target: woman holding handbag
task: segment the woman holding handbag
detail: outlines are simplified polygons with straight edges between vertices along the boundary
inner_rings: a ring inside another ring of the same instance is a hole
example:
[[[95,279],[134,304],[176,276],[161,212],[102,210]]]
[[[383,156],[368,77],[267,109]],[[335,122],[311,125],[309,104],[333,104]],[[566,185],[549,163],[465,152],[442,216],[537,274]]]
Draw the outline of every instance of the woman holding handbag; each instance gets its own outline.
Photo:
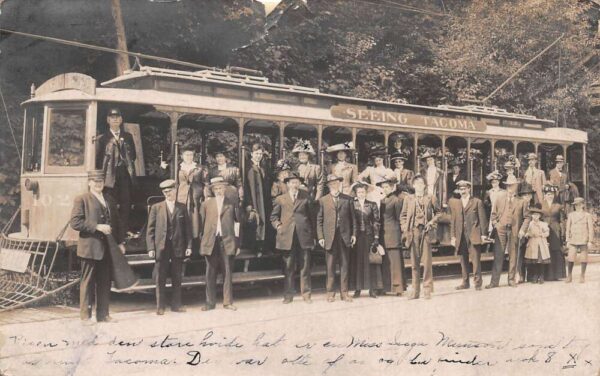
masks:
[[[376,291],[383,288],[381,265],[381,257],[377,257],[378,252],[377,247],[379,243],[380,217],[378,208],[376,203],[371,201],[366,200],[368,185],[361,183],[356,183],[353,187],[353,191],[356,196],[353,203],[353,214],[356,218],[357,227],[357,242],[350,254],[350,290],[354,289],[354,298],[360,297],[361,290],[365,289],[369,289],[369,295],[373,298],[377,297]],[[377,253],[372,255],[369,253]]]

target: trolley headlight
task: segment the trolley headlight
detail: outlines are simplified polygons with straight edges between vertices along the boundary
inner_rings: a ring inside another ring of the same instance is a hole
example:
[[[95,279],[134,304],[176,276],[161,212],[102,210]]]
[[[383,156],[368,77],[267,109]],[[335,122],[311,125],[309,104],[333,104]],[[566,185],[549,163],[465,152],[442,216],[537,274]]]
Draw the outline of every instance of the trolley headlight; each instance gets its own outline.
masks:
[[[39,190],[39,184],[38,182],[34,180],[26,179],[24,183],[25,189],[32,192],[33,194],[37,195],[37,194]]]

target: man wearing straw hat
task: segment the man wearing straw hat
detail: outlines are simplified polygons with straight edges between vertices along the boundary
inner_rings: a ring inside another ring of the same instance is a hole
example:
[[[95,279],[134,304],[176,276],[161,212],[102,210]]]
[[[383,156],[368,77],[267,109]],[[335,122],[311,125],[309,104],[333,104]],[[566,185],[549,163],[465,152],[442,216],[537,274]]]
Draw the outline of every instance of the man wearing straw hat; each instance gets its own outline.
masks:
[[[541,203],[543,199],[543,188],[546,183],[546,179],[545,175],[543,171],[537,168],[536,164],[538,159],[536,153],[529,153],[526,157],[528,161],[528,166],[527,170],[523,173],[523,178],[525,182],[531,185],[535,193],[534,198],[536,203]]]
[[[509,258],[508,281],[508,285],[512,287],[517,287],[516,279],[519,239],[524,235],[518,233],[522,225],[530,221],[529,206],[527,202],[518,196],[519,181],[513,176],[509,176],[504,183],[506,187],[506,191],[500,194],[492,208],[491,217],[492,226],[496,228],[499,245],[494,245],[494,260],[491,280],[486,289],[498,287],[502,270],[505,252]]]
[[[346,195],[350,195],[352,190],[352,184],[358,180],[358,168],[356,164],[348,162],[349,153],[355,151],[353,142],[348,142],[346,143],[338,144],[331,146],[326,149],[326,152],[336,156],[336,162],[331,165],[330,173],[342,179],[341,181],[340,192]]]
[[[272,225],[276,232],[276,249],[281,251],[285,267],[284,292],[284,304],[292,303],[294,293],[296,262],[301,265],[300,280],[301,293],[305,302],[311,303],[311,292],[310,253],[314,246],[314,240],[313,227],[311,222],[310,201],[308,193],[304,190],[299,189],[303,179],[293,172],[283,180],[287,186],[287,192],[277,197],[274,202],[274,207],[270,219]]]
[[[232,311],[237,309],[233,304],[232,284],[233,264],[232,258],[239,252],[239,206],[230,198],[224,194],[228,184],[221,176],[210,179],[210,188],[214,196],[203,202],[200,209],[200,227],[201,231],[200,254],[206,258],[206,302],[202,310],[213,310],[216,305],[216,280],[219,266],[223,275],[223,307]]]
[[[71,214],[70,226],[80,233],[77,248],[77,255],[81,260],[80,311],[80,318],[85,323],[90,323],[94,296],[96,297],[96,318],[98,322],[105,322],[116,321],[109,316],[109,308],[112,264],[107,237],[113,236],[123,254],[125,253],[124,236],[124,230],[121,225],[116,203],[110,195],[103,194],[105,175],[103,170],[88,171],[88,181],[89,191],[75,198]]]
[[[149,214],[146,235],[146,241],[149,258],[156,259],[156,287],[157,315],[164,315],[166,303],[166,284],[167,274],[171,276],[172,287],[171,310],[175,312],[185,312],[181,304],[181,291],[183,258],[191,256],[192,250],[192,226],[186,205],[177,201],[176,181],[169,179],[160,183],[159,187],[165,196],[165,200],[152,206]]]

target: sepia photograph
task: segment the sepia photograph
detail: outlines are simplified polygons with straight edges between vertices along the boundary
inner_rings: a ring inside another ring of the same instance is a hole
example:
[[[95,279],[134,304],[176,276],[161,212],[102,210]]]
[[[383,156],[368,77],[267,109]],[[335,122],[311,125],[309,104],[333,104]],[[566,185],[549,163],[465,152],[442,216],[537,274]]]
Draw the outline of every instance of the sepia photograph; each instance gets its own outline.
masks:
[[[600,375],[600,0],[0,0],[0,376],[75,375],[328,375]]]

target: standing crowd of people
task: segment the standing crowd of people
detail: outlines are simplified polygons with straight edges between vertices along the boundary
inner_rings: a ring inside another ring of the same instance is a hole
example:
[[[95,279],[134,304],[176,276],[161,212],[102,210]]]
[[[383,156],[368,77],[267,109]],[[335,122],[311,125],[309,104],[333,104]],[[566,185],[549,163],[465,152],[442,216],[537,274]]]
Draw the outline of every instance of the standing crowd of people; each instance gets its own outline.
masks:
[[[229,165],[225,151],[214,152],[215,167],[207,168],[194,162],[194,148],[183,147],[176,179],[168,179],[159,184],[166,200],[151,206],[145,234],[148,256],[155,260],[157,314],[163,315],[167,304],[165,284],[170,274],[172,284],[171,311],[185,312],[181,303],[182,261],[197,248],[206,261],[206,298],[203,311],[216,308],[216,282],[219,271],[223,274],[223,307],[234,311],[232,284],[233,262],[242,244],[260,254],[274,252],[281,254],[284,273],[284,304],[292,303],[295,292],[295,272],[300,271],[300,292],[305,303],[311,303],[311,252],[317,245],[325,251],[327,301],[332,303],[338,290],[342,301],[351,302],[365,290],[372,299],[382,295],[402,296],[407,289],[404,259],[409,256],[412,270],[410,299],[420,298],[422,285],[424,297],[430,299],[433,292],[432,247],[439,243],[437,227],[444,214],[449,218],[450,242],[460,259],[462,282],[456,289],[469,289],[471,273],[476,290],[482,289],[481,252],[490,246],[494,253],[491,280],[484,288],[499,287],[505,254],[508,258],[508,285],[514,287],[525,280],[535,283],[563,279],[571,283],[574,262],[581,258],[580,282],[584,282],[588,251],[593,242],[593,223],[582,198],[566,199],[563,192],[572,186],[563,170],[563,156],[556,157],[556,167],[547,175],[537,167],[537,155],[527,155],[528,166],[520,180],[509,161],[504,167],[504,174],[496,170],[487,176],[490,186],[483,200],[473,196],[471,185],[457,163],[452,164],[452,172],[445,179],[434,154],[427,152],[420,156],[425,167],[417,174],[403,166],[409,158],[399,145],[389,157],[393,169],[385,166],[389,150],[375,146],[370,151],[371,165],[362,172],[349,160],[355,146],[350,142],[329,146],[326,151],[334,160],[326,170],[314,162],[316,154],[310,142],[300,140],[292,151],[298,163],[294,166],[281,160],[274,180],[264,160],[265,148],[257,143],[250,148],[250,162],[243,177],[238,167]],[[89,191],[75,199],[70,226],[81,234],[77,254],[82,259],[81,302],[81,319],[89,322],[95,297],[98,321],[110,321],[108,302],[110,287],[110,254],[106,249],[114,243],[123,253],[130,205],[130,193],[135,177],[135,150],[132,136],[122,129],[122,114],[116,108],[109,111],[107,121],[110,129],[97,140],[97,170],[89,172]],[[336,290],[336,268],[339,264],[340,272]],[[450,193],[446,204],[443,192]]]

